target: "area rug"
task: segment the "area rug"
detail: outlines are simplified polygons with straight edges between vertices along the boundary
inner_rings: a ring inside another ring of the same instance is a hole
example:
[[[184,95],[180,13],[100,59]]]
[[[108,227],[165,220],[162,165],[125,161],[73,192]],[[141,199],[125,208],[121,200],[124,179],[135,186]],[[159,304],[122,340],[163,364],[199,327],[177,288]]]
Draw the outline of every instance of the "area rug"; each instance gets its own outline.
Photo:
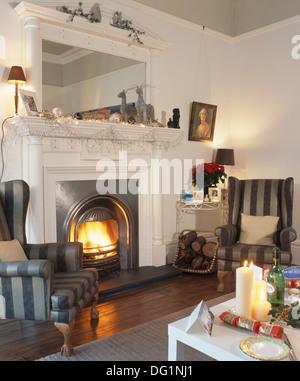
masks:
[[[96,341],[78,346],[74,348],[74,354],[70,357],[64,357],[57,353],[42,358],[36,361],[168,361],[168,324],[185,317],[189,316],[196,306],[193,306],[179,311],[158,319],[140,325]],[[213,359],[189,347],[185,347],[185,361],[208,361]],[[235,293],[230,293],[206,302],[207,306],[210,307],[235,297]]]

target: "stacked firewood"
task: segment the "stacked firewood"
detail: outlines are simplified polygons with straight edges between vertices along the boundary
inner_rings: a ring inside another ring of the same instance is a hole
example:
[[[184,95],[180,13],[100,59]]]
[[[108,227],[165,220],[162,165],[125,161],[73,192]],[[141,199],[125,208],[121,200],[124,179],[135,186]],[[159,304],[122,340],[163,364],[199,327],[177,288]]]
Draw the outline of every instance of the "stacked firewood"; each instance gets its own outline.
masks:
[[[209,268],[213,259],[215,253],[216,247],[216,243],[212,242],[207,242],[204,236],[198,236],[195,231],[191,231],[181,236],[178,243],[179,249],[176,264],[178,268],[185,269],[190,268],[194,270],[205,270]]]

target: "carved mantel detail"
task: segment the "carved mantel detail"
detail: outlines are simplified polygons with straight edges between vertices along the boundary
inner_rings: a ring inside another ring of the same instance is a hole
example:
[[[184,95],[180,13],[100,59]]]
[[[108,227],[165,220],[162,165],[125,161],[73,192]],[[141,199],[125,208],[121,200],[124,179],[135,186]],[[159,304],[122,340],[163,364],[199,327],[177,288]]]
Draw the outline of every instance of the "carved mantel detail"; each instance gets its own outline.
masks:
[[[122,148],[132,152],[137,146],[142,147],[146,144],[157,144],[163,149],[176,148],[182,141],[183,133],[181,129],[173,129],[162,127],[155,127],[142,125],[92,121],[81,121],[73,119],[59,118],[52,120],[41,117],[17,116],[7,122],[10,127],[6,129],[6,141],[15,141],[23,137],[50,138],[49,149],[54,150],[59,149],[60,145],[59,139],[67,139],[68,145],[68,149],[76,148],[77,144],[74,140],[83,140],[84,150],[89,153],[95,153],[104,155],[110,152],[116,152]],[[74,144],[69,143],[74,142]]]

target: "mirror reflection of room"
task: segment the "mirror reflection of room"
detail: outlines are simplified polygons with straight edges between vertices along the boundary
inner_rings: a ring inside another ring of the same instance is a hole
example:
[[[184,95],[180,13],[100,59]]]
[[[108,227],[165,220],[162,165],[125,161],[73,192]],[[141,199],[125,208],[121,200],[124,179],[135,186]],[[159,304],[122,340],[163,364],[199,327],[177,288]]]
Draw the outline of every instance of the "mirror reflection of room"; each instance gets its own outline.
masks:
[[[49,41],[43,39],[42,44],[43,60],[42,64],[43,82],[43,109],[49,111],[58,106],[62,108],[65,114],[92,110],[119,105],[121,100],[117,96],[123,89],[127,89],[135,85],[146,83],[146,64],[138,61],[113,55]],[[127,103],[136,102],[137,96],[134,90],[127,92]]]

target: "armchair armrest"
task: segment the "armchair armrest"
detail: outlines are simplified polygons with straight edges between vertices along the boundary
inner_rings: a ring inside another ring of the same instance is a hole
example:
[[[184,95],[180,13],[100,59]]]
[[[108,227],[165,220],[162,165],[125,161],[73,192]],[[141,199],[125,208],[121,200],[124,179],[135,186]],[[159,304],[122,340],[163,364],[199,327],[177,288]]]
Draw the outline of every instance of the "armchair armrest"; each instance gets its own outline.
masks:
[[[78,242],[61,242],[57,243],[35,244],[27,244],[23,245],[23,249],[26,255],[30,259],[46,259],[52,262],[54,268],[54,272],[68,272],[77,271],[82,269],[82,265],[83,249],[82,243]]]
[[[237,234],[237,229],[235,225],[231,224],[225,224],[227,225],[222,225],[216,228],[214,232],[217,237],[219,242],[219,246],[228,246],[233,245],[236,240]]]
[[[25,260],[27,261],[4,262],[0,263],[0,294],[4,299],[5,304],[4,311],[4,318],[17,319],[34,320],[49,321],[50,317],[50,297],[52,290],[53,266],[51,262],[46,260]]]
[[[28,260],[22,261],[0,262],[0,277],[12,278],[13,277],[30,277],[53,278],[53,266],[51,262],[46,260]]]
[[[297,234],[294,228],[290,226],[281,230],[280,235],[280,245],[282,250],[290,252],[291,250],[291,242],[295,241],[297,237]]]

